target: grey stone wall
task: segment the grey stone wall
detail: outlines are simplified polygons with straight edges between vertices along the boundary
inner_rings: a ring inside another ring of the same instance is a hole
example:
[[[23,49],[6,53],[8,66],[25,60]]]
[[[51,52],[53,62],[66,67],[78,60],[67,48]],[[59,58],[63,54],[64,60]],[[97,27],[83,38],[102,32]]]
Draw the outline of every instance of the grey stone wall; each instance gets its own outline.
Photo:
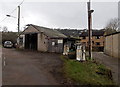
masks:
[[[38,36],[38,41],[37,39],[38,45],[38,51],[40,51],[47,52],[48,50],[48,40],[46,38],[48,37],[42,33],[39,33]]]

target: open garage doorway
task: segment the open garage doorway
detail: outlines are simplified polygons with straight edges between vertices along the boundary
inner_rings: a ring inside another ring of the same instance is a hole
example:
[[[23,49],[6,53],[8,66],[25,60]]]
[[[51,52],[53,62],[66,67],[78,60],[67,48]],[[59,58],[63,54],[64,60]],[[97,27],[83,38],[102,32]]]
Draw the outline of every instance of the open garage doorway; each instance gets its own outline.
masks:
[[[25,49],[37,50],[37,40],[38,36],[37,38],[37,33],[34,33],[30,34],[25,34]]]

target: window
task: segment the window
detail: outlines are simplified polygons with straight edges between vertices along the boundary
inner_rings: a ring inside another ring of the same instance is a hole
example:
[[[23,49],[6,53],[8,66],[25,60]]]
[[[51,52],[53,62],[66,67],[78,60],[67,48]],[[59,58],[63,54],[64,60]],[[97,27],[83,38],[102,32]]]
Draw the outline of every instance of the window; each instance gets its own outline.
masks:
[[[52,46],[56,45],[55,44],[55,42],[52,42]]]
[[[59,43],[55,42],[55,46],[58,46],[58,44]]]
[[[58,46],[58,43],[56,42],[52,42],[52,46]]]
[[[23,37],[20,37],[19,40],[19,44],[22,45],[23,43]]]
[[[92,44],[94,44],[94,41],[92,41]]]
[[[86,42],[81,43],[84,45],[86,45]]]
[[[89,42],[87,42],[87,45],[89,45]]]
[[[63,40],[58,40],[58,43],[63,43]]]
[[[86,37],[82,37],[82,39],[86,39]]]
[[[100,39],[100,36],[96,36],[96,39]]]
[[[96,42],[96,45],[100,45],[100,42]]]

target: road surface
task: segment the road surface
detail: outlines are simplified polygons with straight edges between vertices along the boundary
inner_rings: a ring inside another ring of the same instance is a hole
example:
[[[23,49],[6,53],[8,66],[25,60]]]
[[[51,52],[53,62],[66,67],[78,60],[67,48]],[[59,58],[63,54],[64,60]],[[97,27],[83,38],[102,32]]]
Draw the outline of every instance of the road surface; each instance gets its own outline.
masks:
[[[60,57],[60,54],[48,53],[44,53],[32,51],[22,51],[14,49],[9,49],[3,48],[3,53],[2,57],[5,58],[5,63],[6,63],[4,67],[3,65],[3,85],[58,85],[60,84],[59,81],[57,81],[55,77],[51,72],[53,72],[55,68],[56,69],[60,69],[59,68],[62,64],[62,62],[59,57]]]

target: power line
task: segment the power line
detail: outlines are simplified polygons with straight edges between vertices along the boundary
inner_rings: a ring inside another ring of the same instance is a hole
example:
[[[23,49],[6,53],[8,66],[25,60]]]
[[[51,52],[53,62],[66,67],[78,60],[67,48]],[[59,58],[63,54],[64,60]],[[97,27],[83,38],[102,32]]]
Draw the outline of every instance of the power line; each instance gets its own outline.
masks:
[[[13,9],[9,15],[10,15],[16,10],[18,6],[22,5],[25,0],[24,0],[14,9]],[[0,23],[1,23],[8,18],[7,17],[7,16],[1,20]]]
[[[10,13],[11,15],[17,8],[17,7]]]
[[[10,14],[12,14],[17,8],[17,7],[23,4],[24,0],[13,10]]]
[[[8,17],[6,17],[0,21],[0,23],[1,23]]]
[[[23,0],[18,6],[22,5],[25,0]]]
[[[22,15],[22,17],[24,24],[26,23],[24,17]]]
[[[0,23],[7,19],[7,16],[1,20]],[[17,7],[12,11],[11,10],[10,16],[17,8]]]

